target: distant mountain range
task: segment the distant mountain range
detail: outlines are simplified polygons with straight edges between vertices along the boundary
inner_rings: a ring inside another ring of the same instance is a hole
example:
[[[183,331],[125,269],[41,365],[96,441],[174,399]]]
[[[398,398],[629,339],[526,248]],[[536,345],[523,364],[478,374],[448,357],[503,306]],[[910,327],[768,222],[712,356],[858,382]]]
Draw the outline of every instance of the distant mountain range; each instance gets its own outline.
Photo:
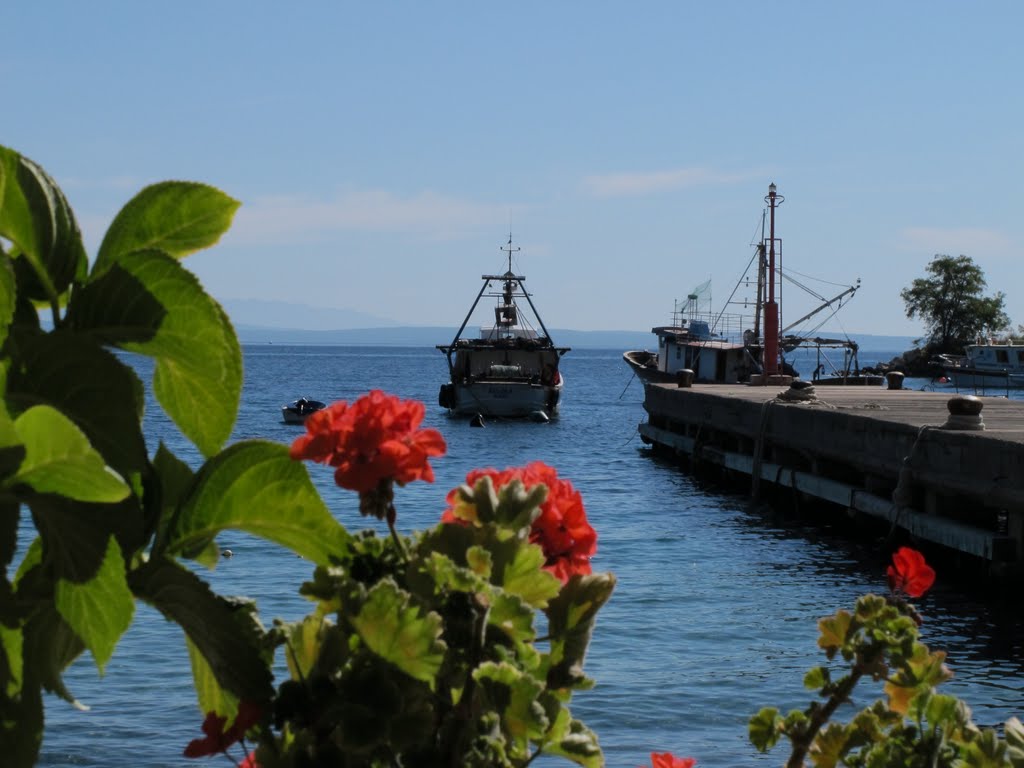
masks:
[[[316,307],[284,302],[247,299],[229,299],[221,302],[233,322],[242,343],[251,344],[269,343],[286,344],[406,346],[433,346],[452,342],[458,326],[403,326],[389,319],[351,310]],[[649,329],[643,331],[615,330],[589,331],[551,328],[550,332],[556,344],[576,348],[607,349],[655,349],[656,339]],[[903,351],[913,347],[914,337],[853,334],[862,349]],[[845,334],[821,330],[818,335],[842,338]]]

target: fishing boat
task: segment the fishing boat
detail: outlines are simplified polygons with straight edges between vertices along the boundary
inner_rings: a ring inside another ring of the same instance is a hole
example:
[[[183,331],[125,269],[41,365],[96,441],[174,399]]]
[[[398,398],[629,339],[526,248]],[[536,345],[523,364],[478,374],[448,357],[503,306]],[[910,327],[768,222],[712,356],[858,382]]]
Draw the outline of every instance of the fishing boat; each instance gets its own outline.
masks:
[[[1024,344],[1014,344],[1012,340],[998,341],[994,339],[986,339],[965,347],[965,356],[939,355],[946,377],[958,388],[968,389],[1003,388],[1024,388]]]
[[[781,314],[777,296],[781,296],[782,280],[788,277],[782,270],[782,240],[775,235],[775,210],[784,199],[772,183],[765,201],[769,206],[762,218],[762,236],[744,273],[722,310],[714,312],[711,302],[711,281],[704,282],[688,294],[685,301],[676,300],[670,324],[651,328],[657,340],[657,350],[630,350],[623,353],[623,359],[640,379],[646,382],[678,382],[685,379],[700,383],[788,384],[793,379],[800,378],[800,373],[786,357],[802,349],[800,356],[806,361],[813,351],[814,368],[808,377],[815,385],[881,385],[885,379],[880,375],[862,370],[859,364],[857,343],[850,339],[826,338],[794,330],[829,309],[829,314],[818,321],[817,329],[838,311],[858,291],[860,280],[829,299],[819,295],[798,280],[791,283],[815,296],[822,303],[792,323],[780,328]],[[753,299],[736,299],[742,286],[755,290]],[[837,351],[841,351],[843,361],[833,361]],[[770,231],[765,235],[765,218],[770,221]],[[742,311],[727,311],[738,306]]]
[[[486,417],[523,418],[545,421],[556,415],[565,381],[559,369],[560,358],[571,348],[555,346],[524,284],[526,277],[512,272],[512,255],[521,249],[513,246],[510,234],[508,244],[501,249],[506,252],[508,268],[505,274],[482,274],[483,284],[452,341],[436,347],[446,355],[450,380],[440,386],[439,404],[453,414],[473,417],[479,422]],[[475,338],[464,338],[464,333],[480,302],[486,297],[495,299],[494,322],[482,327]]]
[[[300,424],[304,423],[307,417],[311,414],[326,407],[325,403],[305,397],[301,397],[296,400],[281,407],[282,421],[289,424]]]

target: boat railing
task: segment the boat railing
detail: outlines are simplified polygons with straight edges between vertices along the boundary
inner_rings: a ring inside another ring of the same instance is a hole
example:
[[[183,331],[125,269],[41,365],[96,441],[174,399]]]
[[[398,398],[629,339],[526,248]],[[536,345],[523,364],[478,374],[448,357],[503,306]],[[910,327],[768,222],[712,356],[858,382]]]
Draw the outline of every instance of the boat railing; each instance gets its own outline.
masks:
[[[676,311],[672,316],[671,327],[690,330],[692,336],[699,339],[723,341],[742,344],[749,332],[753,332],[754,324],[753,317],[737,313],[687,312]]]

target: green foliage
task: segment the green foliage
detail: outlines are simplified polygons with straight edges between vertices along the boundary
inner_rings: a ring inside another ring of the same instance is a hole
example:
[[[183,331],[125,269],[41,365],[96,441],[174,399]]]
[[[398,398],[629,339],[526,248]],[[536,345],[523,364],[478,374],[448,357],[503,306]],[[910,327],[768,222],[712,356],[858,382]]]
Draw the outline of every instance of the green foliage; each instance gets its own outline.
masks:
[[[1002,332],[1010,327],[1010,321],[1004,310],[1004,294],[1000,291],[990,298],[981,295],[986,285],[983,271],[967,256],[952,257],[947,255],[936,255],[927,268],[928,277],[915,279],[912,284],[901,292],[908,318],[918,317],[925,323],[928,349],[934,353],[962,354],[964,346],[974,342],[980,335]]]
[[[920,618],[913,607],[900,599],[868,595],[858,599],[853,613],[842,610],[819,621],[819,646],[830,661],[844,661],[846,668],[814,667],[804,678],[805,686],[819,695],[805,710],[793,710],[783,717],[776,708],[764,708],[749,720],[749,739],[760,752],[773,748],[782,737],[789,740],[791,747],[787,768],[804,766],[807,760],[819,768],[846,766],[861,768],[886,768],[893,765],[914,768],[944,768],[1024,766],[1024,731],[1015,719],[1006,724],[1004,741],[991,729],[980,729],[972,723],[969,708],[954,697],[937,693],[936,687],[951,677],[942,652],[932,652],[917,639]],[[881,683],[884,696],[855,713],[847,724],[831,721],[840,706],[850,704],[857,684],[868,681]]]
[[[512,482],[497,493],[488,479],[461,491],[479,518],[471,525],[445,524],[410,538],[350,534],[331,516],[301,463],[292,460],[287,447],[253,439],[224,448],[235,422],[242,384],[242,352],[226,314],[181,262],[184,256],[215,244],[228,227],[239,203],[213,187],[190,182],[165,182],[142,189],[114,218],[90,267],[73,212],[58,187],[37,164],[0,146],[0,563],[0,734],[6,766],[31,766],[43,741],[43,690],[84,708],[62,682],[64,669],[87,650],[102,674],[141,599],[183,630],[200,710],[232,720],[259,711],[259,763],[266,768],[303,765],[524,766],[543,752],[589,767],[604,764],[596,736],[568,712],[570,694],[591,684],[581,670],[597,612],[609,598],[615,582],[610,575],[576,576],[565,585],[545,570],[544,554],[529,535],[548,490]],[[265,630],[251,601],[216,594],[186,559],[214,568],[220,555],[215,538],[225,530],[244,531],[292,550],[316,567],[302,591],[315,605],[306,620]],[[195,470],[161,444],[151,457],[141,428],[147,387],[125,360],[124,351],[153,358],[152,394],[170,418],[206,458]],[[274,653],[282,648],[291,678],[274,687]],[[32,540],[18,540],[26,510],[36,533]],[[537,636],[537,611],[545,611],[546,639]],[[53,329],[44,332],[38,310],[48,309]]]
[[[0,583],[0,740],[5,746],[5,765],[32,766],[43,738],[42,690],[48,690],[78,704],[61,679],[64,668],[87,649],[101,672],[131,621],[136,598],[150,602],[184,629],[190,645],[200,701],[230,715],[240,698],[267,703],[272,695],[269,652],[251,607],[212,593],[205,582],[176,562],[180,557],[217,555],[213,537],[229,527],[265,537],[321,564],[349,538],[323,505],[302,466],[289,460],[284,447],[250,443],[220,451],[234,425],[242,382],[241,350],[227,316],[180,262],[182,257],[218,242],[239,203],[213,187],[189,182],[167,182],[144,189],[118,213],[91,268],[71,207],[53,180],[33,161],[0,146],[0,549],[5,574]],[[154,358],[154,393],[167,414],[210,460],[195,474],[163,446],[151,460],[142,430],[145,386],[117,349]],[[19,522],[28,509],[38,537],[18,542]],[[36,307],[48,309],[53,330],[43,331]]]
[[[312,614],[302,621],[276,628],[277,642],[285,648],[292,678],[280,686],[275,700],[274,723],[278,732],[265,736],[256,754],[262,767],[320,764],[346,754],[344,765],[455,765],[524,766],[541,753],[562,756],[585,767],[604,764],[596,736],[572,717],[567,705],[572,693],[590,685],[582,673],[583,658],[597,612],[610,597],[615,581],[610,575],[575,576],[562,586],[555,578],[554,598],[545,598],[546,643],[539,638],[529,597],[550,593],[551,577],[534,561],[530,577],[517,565],[537,549],[527,536],[544,496],[513,482],[496,494],[488,477],[461,492],[479,510],[478,525],[442,524],[413,538],[384,540],[364,533],[353,538],[343,556],[330,566],[320,566],[302,592],[318,602]],[[375,707],[371,728],[365,691],[387,693],[388,705]],[[353,704],[353,690],[362,690],[360,707]]]

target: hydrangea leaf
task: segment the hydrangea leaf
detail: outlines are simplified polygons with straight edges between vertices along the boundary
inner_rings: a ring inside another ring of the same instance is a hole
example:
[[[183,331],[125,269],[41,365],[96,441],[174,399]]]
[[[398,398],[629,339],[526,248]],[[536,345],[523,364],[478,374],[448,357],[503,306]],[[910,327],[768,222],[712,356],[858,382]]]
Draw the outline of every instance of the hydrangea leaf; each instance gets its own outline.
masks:
[[[548,685],[552,688],[576,688],[586,686],[588,682],[582,671],[583,661],[593,630],[597,612],[609,600],[615,585],[615,578],[611,573],[573,576],[564,586],[556,598],[551,601],[546,611],[551,642],[551,657],[552,665],[548,675]]]
[[[41,404],[50,405],[68,416],[87,436],[90,442],[123,477],[142,471],[148,463],[147,449],[141,429],[142,411],[145,396],[142,382],[131,366],[91,339],[69,331],[62,330],[44,334],[11,333],[19,348],[19,365],[8,373],[7,396],[13,411]]]
[[[2,700],[4,717],[0,718],[0,744],[3,748],[4,765],[14,768],[33,766],[37,764],[43,737],[44,724],[42,696],[38,681],[28,680],[20,696],[6,700]]]
[[[20,626],[10,627],[0,621],[0,649],[4,653],[0,661],[0,679],[5,682],[4,689],[0,693],[10,699],[19,694],[22,689],[24,667],[23,662],[23,634]]]
[[[251,602],[229,599],[215,594],[196,574],[165,558],[156,557],[129,574],[129,585],[136,596],[157,608],[165,617],[179,625],[204,657],[220,686],[239,698],[257,702],[267,701],[272,694],[271,672],[261,652],[261,631]]]
[[[17,298],[15,277],[12,263],[8,258],[0,256],[0,342],[6,339],[8,331],[14,317]]]
[[[87,258],[79,229],[67,200],[57,185],[39,165],[10,149],[0,146],[0,233],[14,244],[17,255],[23,256],[32,266],[33,281],[23,288],[32,300],[54,301],[75,281],[84,278],[87,267]]]
[[[97,266],[103,268],[127,254],[140,250],[155,249],[163,251],[176,258],[180,258],[215,244],[229,228],[233,217],[240,203],[220,190],[202,183],[182,181],[166,181],[145,187],[122,208],[108,228],[97,255]]]
[[[220,305],[204,291],[198,279],[167,253],[151,250],[126,253],[105,270],[94,270],[88,282],[75,296],[66,316],[70,327],[93,336],[98,341],[155,358],[153,393],[180,430],[208,457],[217,451],[229,437],[237,414],[242,382],[242,354],[233,327]]]
[[[58,494],[74,500],[101,503],[121,501],[129,495],[130,489],[121,477],[106,465],[102,457],[91,445],[80,429],[61,412],[48,406],[35,406],[21,414],[15,421],[15,429],[26,449],[26,455],[17,473],[4,484],[8,487],[20,483],[28,485],[38,493]]]
[[[65,579],[58,580],[55,593],[55,601],[57,610],[90,651],[101,673],[112,655],[117,642],[130,625],[134,611],[134,600],[126,582],[124,560],[115,537],[110,536],[103,561],[96,575],[86,583],[78,583]]]
[[[443,628],[442,619],[438,614],[431,612],[424,615],[418,607],[411,605],[409,594],[401,592],[393,580],[387,579],[378,583],[369,591],[366,601],[352,622],[366,646],[377,655],[396,666],[410,676],[427,684],[434,690],[437,674],[443,661],[446,645],[440,638]]]
[[[214,712],[230,721],[237,715],[239,698],[220,685],[210,665],[194,642],[187,634],[185,639],[192,671],[193,683],[197,698],[200,711],[204,713]]]
[[[176,522],[168,532],[168,551],[178,552],[201,545],[221,531],[227,529],[243,530],[282,545],[318,564],[327,564],[331,556],[343,552],[351,537],[331,514],[311,480],[304,465],[291,459],[286,446],[267,441],[250,440],[237,443],[206,462],[189,494],[182,504]]]

